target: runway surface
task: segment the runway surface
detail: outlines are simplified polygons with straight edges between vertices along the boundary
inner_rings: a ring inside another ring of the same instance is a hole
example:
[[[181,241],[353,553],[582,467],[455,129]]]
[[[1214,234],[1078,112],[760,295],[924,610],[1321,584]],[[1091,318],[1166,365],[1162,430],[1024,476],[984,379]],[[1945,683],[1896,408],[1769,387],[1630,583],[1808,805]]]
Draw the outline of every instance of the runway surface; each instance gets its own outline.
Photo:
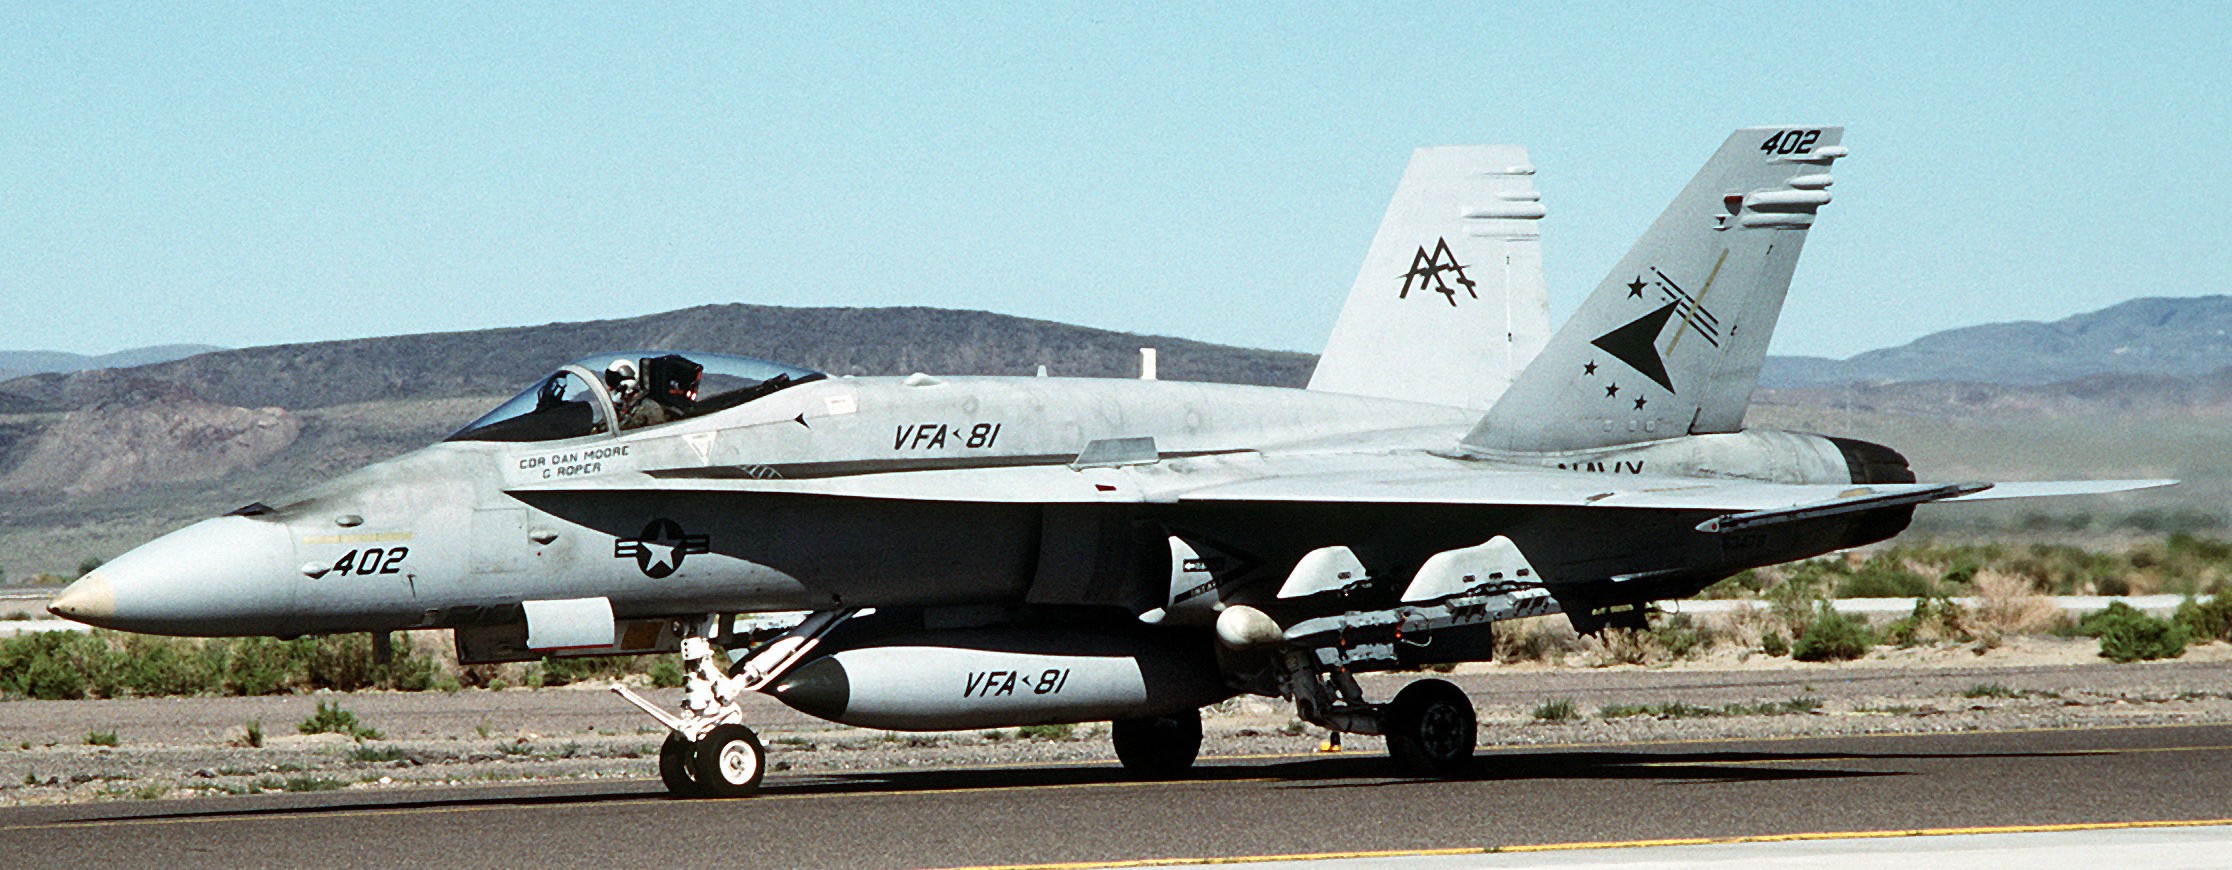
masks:
[[[13,866],[129,865],[480,866],[956,866],[1288,856],[1386,858],[1424,851],[1658,840],[1728,840],[1775,835],[2221,820],[2232,812],[2232,725],[1536,747],[1485,754],[1475,777],[1454,782],[1393,779],[1377,754],[1208,759],[1189,781],[1136,782],[1111,765],[887,772],[770,778],[762,797],[728,801],[671,801],[650,781],[371,791],[0,809],[0,850]]]

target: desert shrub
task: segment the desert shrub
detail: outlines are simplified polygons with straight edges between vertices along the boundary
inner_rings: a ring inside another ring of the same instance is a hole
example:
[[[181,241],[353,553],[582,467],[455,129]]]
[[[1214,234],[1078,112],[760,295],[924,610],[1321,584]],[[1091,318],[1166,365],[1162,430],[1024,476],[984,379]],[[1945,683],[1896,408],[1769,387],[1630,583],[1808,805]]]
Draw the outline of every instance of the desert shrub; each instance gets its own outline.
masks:
[[[1885,627],[1883,633],[1886,641],[1901,647],[1910,647],[1921,643],[1936,642],[1964,642],[1974,638],[1968,627],[1969,618],[1966,611],[1948,597],[1939,595],[1917,598],[1910,614]]]
[[[1761,650],[1764,654],[1774,657],[1782,657],[1790,654],[1790,647],[1788,642],[1781,632],[1770,630],[1761,637]]]
[[[1534,708],[1532,714],[1534,719],[1549,722],[1566,722],[1579,718],[1579,712],[1574,702],[1569,699],[1555,699],[1546,701]]]
[[[90,732],[84,737],[83,744],[91,746],[116,747],[120,745],[120,737],[118,732],[114,730],[96,732]]]
[[[1763,569],[1749,569],[1715,583],[1701,592],[1697,597],[1708,599],[1731,599],[1752,597],[1774,585],[1780,576]]]
[[[1833,661],[1855,659],[1865,654],[1875,641],[1863,622],[1840,615],[1832,608],[1825,605],[1817,608],[1812,619],[1793,645],[1792,658],[1801,661]]]
[[[1711,638],[1704,633],[1690,614],[1677,613],[1663,617],[1648,630],[1650,640],[1672,658],[1686,658],[1711,646]]]
[[[1916,597],[1930,595],[1934,590],[1932,580],[1908,567],[1903,552],[1891,551],[1866,560],[1856,571],[1842,579],[1836,586],[1836,596],[1842,598],[1881,597]]]
[[[1990,638],[2011,634],[2028,634],[2049,630],[2062,621],[2061,611],[2050,599],[2038,594],[2030,579],[2016,574],[1994,570],[1984,570],[1975,575],[1973,589],[1977,602],[1968,627],[1972,634]]]
[[[2144,618],[2145,614],[2121,601],[2112,601],[2103,609],[2086,615],[2076,620],[2069,633],[2076,636],[2099,637],[2111,626],[2120,622],[2137,618]]]
[[[336,702],[318,701],[313,714],[297,725],[298,731],[303,734],[338,733],[360,740],[381,740],[382,734],[367,724],[360,722],[354,713],[343,708]]]
[[[1819,698],[1795,697],[1781,702],[1732,703],[1716,707],[1695,705],[1684,702],[1673,702],[1653,704],[1613,704],[1600,707],[1598,714],[1600,718],[1609,719],[1641,716],[1670,719],[1770,715],[1793,715],[1813,712],[1823,704]]]
[[[408,752],[400,747],[389,745],[374,746],[359,744],[347,755],[350,761],[362,763],[389,763],[403,760],[410,757]]]
[[[2099,637],[2100,656],[2121,663],[2179,657],[2183,654],[2188,638],[2185,627],[2174,622],[2152,617],[2119,601],[2100,611],[2089,615],[2078,622],[2077,633]]]
[[[2124,515],[2114,523],[2118,528],[2157,533],[2168,532],[2183,532],[2188,533],[2225,528],[2225,521],[2221,515],[2188,508],[2150,508]]]
[[[1540,661],[1552,659],[1579,648],[1579,639],[1563,617],[1553,616],[1515,620],[1496,624],[1494,658],[1499,661]]]
[[[670,658],[662,658],[649,668],[648,675],[652,684],[659,688],[680,688],[686,684],[686,676],[680,665]]]
[[[2173,618],[2175,622],[2186,630],[2190,638],[2196,640],[2232,640],[2232,594],[2218,594],[2205,603],[2189,597],[2180,604]]]
[[[645,662],[653,657],[643,656],[600,656],[596,657],[547,657],[539,666],[540,686],[562,686],[589,680],[614,680],[629,674],[643,672]],[[537,685],[531,677],[536,671],[530,670],[530,685]],[[674,665],[664,657],[660,657],[662,663]],[[675,665],[676,673],[679,678],[679,666]],[[681,685],[678,678],[675,685]]]
[[[1067,723],[1036,725],[1023,726],[1017,729],[1017,736],[1024,739],[1065,740],[1069,739],[1075,734],[1076,725]]]

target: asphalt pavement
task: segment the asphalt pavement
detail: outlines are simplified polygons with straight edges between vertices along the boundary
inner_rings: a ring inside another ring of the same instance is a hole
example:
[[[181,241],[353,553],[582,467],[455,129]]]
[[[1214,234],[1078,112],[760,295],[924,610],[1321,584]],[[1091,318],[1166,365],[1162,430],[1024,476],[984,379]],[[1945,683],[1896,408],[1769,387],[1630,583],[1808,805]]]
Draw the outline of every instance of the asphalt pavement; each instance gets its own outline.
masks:
[[[0,809],[0,850],[13,866],[486,866],[727,866],[914,867],[1168,860],[1288,855],[1321,857],[1570,844],[1929,829],[1983,829],[2210,820],[2232,817],[2232,725],[1548,746],[1485,753],[1475,775],[1459,782],[1393,778],[1377,753],[1207,759],[1188,780],[1141,783],[1112,765],[917,770],[837,775],[770,776],[761,797],[723,801],[674,800],[646,780],[338,792]]]

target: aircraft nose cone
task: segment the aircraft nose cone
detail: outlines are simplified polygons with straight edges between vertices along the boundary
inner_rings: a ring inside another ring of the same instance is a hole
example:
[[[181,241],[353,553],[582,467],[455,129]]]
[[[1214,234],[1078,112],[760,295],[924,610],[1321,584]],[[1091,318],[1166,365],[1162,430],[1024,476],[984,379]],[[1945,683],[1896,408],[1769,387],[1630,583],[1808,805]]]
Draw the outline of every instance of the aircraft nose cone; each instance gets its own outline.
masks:
[[[61,617],[91,624],[112,617],[115,612],[115,600],[110,584],[100,572],[94,570],[71,584],[47,606],[49,612]]]
[[[149,542],[109,562],[67,587],[48,607],[54,614],[96,626],[136,632],[182,635],[286,634],[293,609],[295,571],[290,565],[294,545],[284,524],[238,516],[227,516],[199,522]]]

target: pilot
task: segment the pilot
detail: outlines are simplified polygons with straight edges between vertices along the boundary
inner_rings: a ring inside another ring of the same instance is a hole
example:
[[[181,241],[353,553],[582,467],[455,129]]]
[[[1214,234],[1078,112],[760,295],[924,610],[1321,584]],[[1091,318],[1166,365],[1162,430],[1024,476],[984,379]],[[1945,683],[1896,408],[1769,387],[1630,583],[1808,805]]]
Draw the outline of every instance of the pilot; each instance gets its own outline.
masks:
[[[626,430],[661,424],[688,416],[697,399],[703,367],[684,357],[672,354],[644,360],[640,377],[630,377],[630,383],[636,384],[625,403],[616,389],[615,403],[620,415],[620,430]],[[613,367],[607,367],[608,381]],[[613,366],[618,366],[627,361],[618,361]]]
[[[635,361],[624,358],[612,361],[605,369],[604,379],[620,422],[617,429],[624,430],[665,422],[664,417],[642,409],[646,402],[638,367]]]

